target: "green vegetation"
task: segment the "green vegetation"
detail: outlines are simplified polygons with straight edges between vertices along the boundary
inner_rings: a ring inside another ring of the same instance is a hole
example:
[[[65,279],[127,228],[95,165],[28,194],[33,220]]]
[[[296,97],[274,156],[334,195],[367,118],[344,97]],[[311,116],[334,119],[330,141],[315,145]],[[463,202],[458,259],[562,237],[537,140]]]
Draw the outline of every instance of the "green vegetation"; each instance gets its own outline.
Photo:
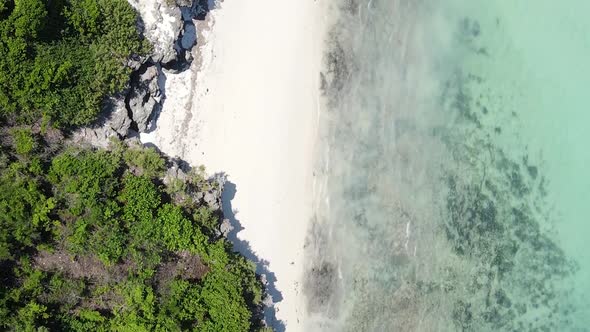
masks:
[[[158,176],[165,162],[155,151],[136,147],[124,149],[121,145],[112,151],[70,148],[42,162],[40,172],[30,172],[31,161],[20,158],[20,152],[9,152],[1,170],[0,183],[0,276],[3,281],[0,291],[0,328],[27,331],[49,330],[70,331],[175,331],[189,330],[210,331],[249,331],[259,325],[253,319],[260,309],[262,294],[261,284],[256,277],[253,264],[233,252],[229,243],[213,231],[220,219],[219,211],[213,211],[197,198],[177,205]],[[204,184],[190,177],[183,181],[184,195],[198,192]],[[24,130],[17,135],[32,137],[31,131]],[[17,151],[21,145],[16,138]]]
[[[125,0],[0,0],[0,173],[0,331],[239,331],[268,330],[261,325],[262,286],[255,273],[253,264],[231,250],[231,244],[218,232],[221,213],[217,206],[209,206],[202,197],[221,190],[217,181],[209,180],[201,169],[176,177],[167,176],[167,162],[157,151],[114,141],[110,150],[95,150],[63,144],[64,132],[95,120],[105,97],[121,91],[128,83],[131,70],[126,64],[148,53],[148,48],[136,29],[136,14]]]
[[[18,154],[22,155],[26,155],[33,151],[36,146],[35,140],[30,130],[28,129],[13,129],[13,135],[15,143],[15,149]]]
[[[0,117],[21,123],[31,123],[43,117],[58,127],[88,124],[96,118],[104,97],[122,90],[128,83],[131,70],[126,64],[130,58],[148,53],[148,45],[139,37],[136,27],[137,15],[125,0],[0,0]]]

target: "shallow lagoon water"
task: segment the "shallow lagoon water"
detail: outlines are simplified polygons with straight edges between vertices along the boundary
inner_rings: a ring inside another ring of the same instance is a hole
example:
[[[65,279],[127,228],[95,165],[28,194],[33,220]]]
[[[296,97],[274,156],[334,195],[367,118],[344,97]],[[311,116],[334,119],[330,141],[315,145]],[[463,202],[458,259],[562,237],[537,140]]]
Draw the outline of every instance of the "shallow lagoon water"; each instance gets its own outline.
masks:
[[[590,3],[572,0],[557,5],[550,1],[474,1],[400,1],[342,1],[339,22],[332,31],[323,79],[326,104],[321,123],[315,194],[316,216],[306,244],[308,259],[305,289],[308,300],[308,329],[344,331],[587,331],[590,321],[590,250],[585,249],[590,233],[589,215],[590,177],[586,169],[590,161],[590,139],[587,86],[590,81],[590,23],[585,19]]]

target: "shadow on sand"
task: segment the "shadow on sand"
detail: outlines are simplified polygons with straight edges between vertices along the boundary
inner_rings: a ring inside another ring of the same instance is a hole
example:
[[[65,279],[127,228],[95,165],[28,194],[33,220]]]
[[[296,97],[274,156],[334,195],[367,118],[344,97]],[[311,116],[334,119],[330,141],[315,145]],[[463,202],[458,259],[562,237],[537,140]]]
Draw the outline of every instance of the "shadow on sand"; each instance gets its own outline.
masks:
[[[233,245],[234,250],[238,252],[256,264],[256,274],[266,276],[266,293],[272,297],[272,305],[265,305],[264,312],[265,319],[268,325],[278,332],[285,332],[285,324],[276,318],[276,309],[273,305],[283,300],[282,295],[275,285],[277,279],[274,273],[269,270],[267,261],[258,257],[253,251],[248,242],[238,238],[237,234],[244,229],[236,218],[235,214],[237,211],[232,208],[232,201],[237,193],[237,189],[234,183],[227,181],[224,186],[222,197],[224,219],[228,219],[233,228],[226,237]]]

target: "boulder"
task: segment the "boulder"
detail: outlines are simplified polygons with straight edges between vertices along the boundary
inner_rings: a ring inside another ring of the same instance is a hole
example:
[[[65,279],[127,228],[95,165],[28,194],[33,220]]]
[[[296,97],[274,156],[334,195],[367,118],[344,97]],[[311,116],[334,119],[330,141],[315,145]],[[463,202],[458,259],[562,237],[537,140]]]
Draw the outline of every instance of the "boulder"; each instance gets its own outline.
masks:
[[[230,219],[223,219],[219,227],[219,231],[223,237],[228,237],[229,233],[233,230],[234,227],[231,224],[229,220]]]
[[[123,137],[127,136],[129,129],[131,125],[131,119],[129,118],[127,110],[125,106],[124,100],[121,98],[114,101],[110,110],[110,115],[104,124],[104,127],[107,127],[111,129],[120,136]]]
[[[174,180],[178,179],[184,182],[188,181],[187,180],[187,175],[182,166],[179,160],[175,159],[170,159],[171,164],[168,168],[166,173],[163,179],[163,183],[166,185],[170,185]]]
[[[223,204],[222,201],[222,196],[224,188],[227,178],[225,174],[221,173],[216,173],[208,179],[211,186],[207,193],[206,192],[204,196],[204,200],[211,208],[216,209],[221,209]]]
[[[220,207],[218,199],[218,196],[215,191],[209,191],[204,193],[204,195],[203,199],[208,206],[212,209],[217,211]]]
[[[180,45],[183,50],[190,50],[197,42],[196,28],[193,22],[191,21],[185,23],[180,41]]]
[[[153,112],[155,111],[157,106],[159,105],[156,100],[147,93],[147,91],[141,90],[137,90],[132,92],[130,96],[129,107],[132,112],[133,120],[136,123],[138,132],[147,132],[149,122]]]
[[[104,111],[101,119],[93,126],[85,128],[81,128],[74,132],[72,136],[72,141],[79,144],[85,144],[102,148],[107,148],[112,138],[121,138],[127,136],[131,125],[131,120],[128,115],[123,98],[110,98],[105,102]]]
[[[117,133],[109,128],[103,127],[99,128],[82,128],[76,131],[72,136],[72,141],[77,144],[88,145],[99,148],[108,148],[111,137],[116,137]]]
[[[138,132],[143,132],[147,131],[149,123],[155,111],[159,110],[162,93],[160,89],[160,85],[158,80],[160,71],[157,65],[146,63],[133,75],[131,85],[131,90],[128,96],[127,106],[131,112],[132,120],[136,124]]]
[[[183,25],[180,9],[173,1],[165,0],[128,0],[131,5],[137,10],[141,17],[141,21],[139,25],[141,30],[153,46],[152,60],[157,63],[158,62],[166,63],[176,59],[177,55],[176,51],[174,47]]]

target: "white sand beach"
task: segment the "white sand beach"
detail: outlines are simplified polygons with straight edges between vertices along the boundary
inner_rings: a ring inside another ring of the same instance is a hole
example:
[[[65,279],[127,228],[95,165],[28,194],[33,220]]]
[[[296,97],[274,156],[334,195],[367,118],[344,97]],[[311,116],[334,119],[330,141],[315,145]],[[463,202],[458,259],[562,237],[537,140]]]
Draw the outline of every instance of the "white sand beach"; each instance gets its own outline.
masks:
[[[225,172],[228,177],[226,216],[237,220],[243,229],[237,233],[236,249],[247,252],[242,241],[249,243],[251,252],[260,260],[266,261],[271,283],[270,292],[276,302],[275,309],[268,314],[283,322],[269,322],[279,330],[296,331],[303,329],[303,297],[300,291],[304,241],[311,214],[314,146],[320,109],[319,74],[322,61],[325,32],[328,20],[326,0],[226,0],[211,12],[207,23],[199,26],[209,25],[194,52],[197,59],[189,70],[179,74],[166,73],[165,102],[154,131],[140,136],[144,143],[153,143],[166,154],[182,158],[193,166],[204,165],[208,173]]]

